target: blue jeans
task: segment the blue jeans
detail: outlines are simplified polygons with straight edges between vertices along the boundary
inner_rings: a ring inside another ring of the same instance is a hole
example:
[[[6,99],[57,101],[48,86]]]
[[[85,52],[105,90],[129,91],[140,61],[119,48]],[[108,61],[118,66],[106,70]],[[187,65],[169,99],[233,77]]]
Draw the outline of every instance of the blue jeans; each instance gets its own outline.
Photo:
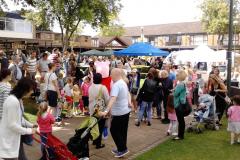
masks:
[[[160,117],[161,117],[161,102],[160,102],[156,104],[157,116]]]
[[[41,143],[43,143],[43,144],[41,144],[42,157],[41,160],[53,160],[54,158],[54,152],[52,148],[50,147],[51,148],[46,148],[45,145],[42,145],[45,144],[47,144],[47,138],[48,134],[52,134],[50,133],[41,133],[40,139],[41,137]]]
[[[140,105],[140,107],[138,115],[138,120],[140,123],[141,119],[142,121],[143,115],[146,109],[147,114],[147,118],[148,122],[150,122],[152,117],[152,106],[153,102],[148,102],[142,101]]]

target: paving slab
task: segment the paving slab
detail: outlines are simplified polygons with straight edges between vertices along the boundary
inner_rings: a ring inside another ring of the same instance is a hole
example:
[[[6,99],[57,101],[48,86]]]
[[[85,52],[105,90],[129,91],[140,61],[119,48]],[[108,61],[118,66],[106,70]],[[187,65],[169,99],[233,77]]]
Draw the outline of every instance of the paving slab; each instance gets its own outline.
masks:
[[[139,128],[135,126],[135,121],[134,117],[131,117],[129,122],[128,139],[128,148],[131,152],[125,157],[120,159],[122,160],[129,159],[133,159],[138,155],[143,152],[150,149],[160,143],[167,139],[166,132],[168,125],[165,125],[161,123],[159,119],[153,119],[152,124],[152,126],[148,126],[144,123],[141,124]],[[66,121],[66,125],[67,126],[54,128],[53,134],[66,144],[69,140],[74,134],[75,133],[75,129],[79,127],[84,118],[78,118],[73,118],[65,120]],[[89,142],[90,150],[90,159],[93,160],[112,160],[116,159],[111,152],[111,149],[116,147],[112,139],[111,135],[107,138],[107,140],[103,140],[103,142],[106,146],[106,147],[99,150],[95,149],[91,141]],[[38,144],[34,142],[33,146],[25,146],[25,150],[29,160],[38,160],[41,156],[40,144]]]

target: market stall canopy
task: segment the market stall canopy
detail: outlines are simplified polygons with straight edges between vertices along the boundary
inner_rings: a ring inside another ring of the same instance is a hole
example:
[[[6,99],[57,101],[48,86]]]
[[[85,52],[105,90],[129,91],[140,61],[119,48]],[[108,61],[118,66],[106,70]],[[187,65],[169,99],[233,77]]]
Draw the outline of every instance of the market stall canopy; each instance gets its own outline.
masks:
[[[118,56],[160,56],[158,57],[162,56],[166,56],[170,53],[166,51],[164,51],[155,47],[148,43],[144,43],[142,42],[140,43],[135,43],[127,48],[119,51],[115,51],[114,54]]]
[[[103,54],[103,52],[96,50],[88,50],[90,51],[82,52],[81,55],[91,56],[95,55],[93,56],[102,56]]]
[[[107,50],[103,52],[103,56],[110,56],[114,54],[114,51],[112,50]]]

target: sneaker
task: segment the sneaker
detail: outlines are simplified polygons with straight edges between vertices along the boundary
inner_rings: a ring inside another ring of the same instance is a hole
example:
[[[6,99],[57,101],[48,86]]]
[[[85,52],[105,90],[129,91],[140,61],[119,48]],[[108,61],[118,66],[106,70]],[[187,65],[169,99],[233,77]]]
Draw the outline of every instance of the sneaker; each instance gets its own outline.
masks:
[[[117,155],[118,154],[118,150],[116,149],[112,149],[111,152],[112,154]]]
[[[151,122],[147,122],[147,126],[151,126]]]
[[[136,122],[135,125],[135,126],[139,127],[140,126],[140,122]]]
[[[115,158],[120,158],[128,154],[129,152],[129,150],[127,148],[125,151],[121,152],[117,152],[117,155],[116,153]]]

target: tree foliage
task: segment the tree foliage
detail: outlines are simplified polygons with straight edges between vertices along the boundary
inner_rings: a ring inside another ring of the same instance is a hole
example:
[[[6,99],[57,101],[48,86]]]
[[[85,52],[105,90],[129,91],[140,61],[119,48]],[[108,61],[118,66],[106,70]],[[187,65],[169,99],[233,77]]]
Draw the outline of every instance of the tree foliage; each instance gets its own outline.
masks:
[[[208,33],[213,34],[217,34],[218,36],[218,44],[221,45],[223,44],[224,35],[228,33],[229,19],[229,0],[204,0],[200,7],[202,11],[202,18],[201,20],[203,24],[204,28],[204,30]],[[234,11],[233,16],[234,14],[234,20],[235,20],[239,19],[237,18],[239,14],[239,0],[234,0]],[[239,30],[239,22],[235,27],[238,32]]]
[[[100,35],[103,36],[109,37],[116,36],[122,36],[125,32],[125,28],[124,30],[123,24],[120,23],[118,18],[112,17],[110,23],[107,25],[103,25],[100,30]]]
[[[86,24],[90,24],[94,27],[99,27],[106,25],[108,25],[110,21],[110,17],[113,15],[117,15],[121,8],[120,0],[31,0],[31,5],[38,11],[35,13],[28,12],[29,16],[34,22],[40,26],[41,22],[43,23],[42,26],[47,26],[47,24],[50,24],[55,21],[59,24],[62,34],[62,42],[63,50],[66,50],[68,48],[70,39],[71,39],[78,27],[80,23]],[[38,21],[39,18],[42,21]]]

